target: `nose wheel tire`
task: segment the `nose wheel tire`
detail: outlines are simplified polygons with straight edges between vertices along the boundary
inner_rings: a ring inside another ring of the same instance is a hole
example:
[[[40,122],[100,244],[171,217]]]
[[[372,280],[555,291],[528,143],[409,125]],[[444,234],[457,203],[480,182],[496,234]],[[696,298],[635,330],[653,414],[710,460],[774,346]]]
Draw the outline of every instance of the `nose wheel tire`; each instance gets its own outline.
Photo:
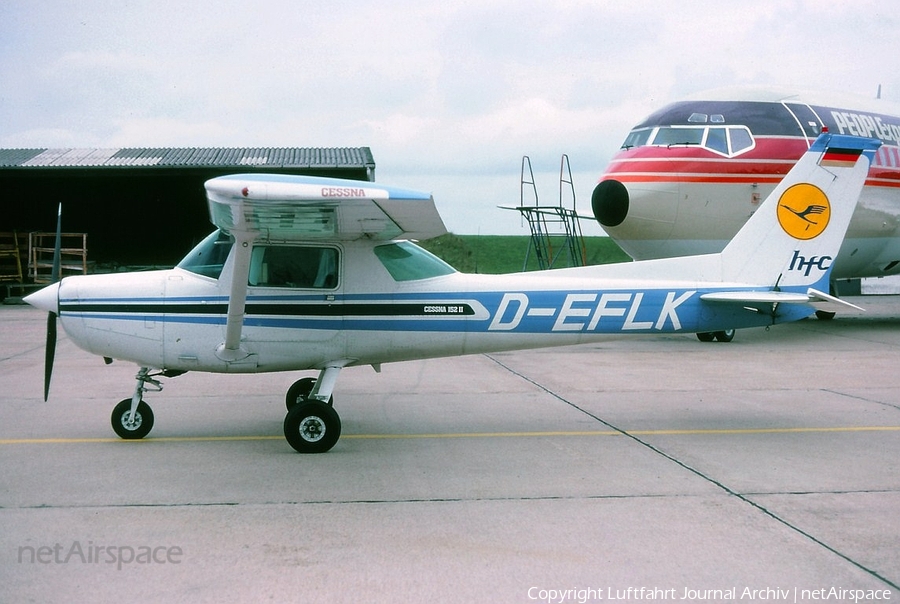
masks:
[[[284,421],[284,432],[286,440],[298,453],[324,453],[331,449],[337,442],[341,433],[341,424],[339,416],[332,406],[319,401],[310,401],[299,403],[289,410]]]
[[[126,440],[142,439],[151,431],[154,421],[153,413],[149,405],[142,401],[138,405],[133,419],[130,412],[132,401],[130,397],[119,402],[115,407],[111,416],[111,424],[113,429],[118,436]]]

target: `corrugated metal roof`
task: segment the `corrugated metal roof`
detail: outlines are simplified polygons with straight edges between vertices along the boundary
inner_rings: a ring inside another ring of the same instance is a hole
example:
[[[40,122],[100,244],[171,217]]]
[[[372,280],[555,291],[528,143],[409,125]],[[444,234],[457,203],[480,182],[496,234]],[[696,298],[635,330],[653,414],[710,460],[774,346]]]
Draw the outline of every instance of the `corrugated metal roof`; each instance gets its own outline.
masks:
[[[43,168],[96,167],[204,167],[227,168],[253,167],[280,168],[365,168],[374,166],[374,160],[369,147],[333,148],[119,148],[113,149],[93,148],[39,149],[0,149],[0,168],[39,167]]]

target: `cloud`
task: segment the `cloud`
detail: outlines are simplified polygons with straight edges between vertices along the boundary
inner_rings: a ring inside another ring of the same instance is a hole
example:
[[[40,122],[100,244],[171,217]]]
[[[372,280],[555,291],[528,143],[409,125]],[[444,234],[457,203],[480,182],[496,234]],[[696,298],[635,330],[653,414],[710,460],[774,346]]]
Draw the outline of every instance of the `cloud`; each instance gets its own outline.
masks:
[[[427,174],[438,179],[455,206],[469,206],[468,184],[478,178],[480,191],[517,191],[520,156],[528,153],[542,169],[554,170],[566,152],[589,189],[632,125],[664,104],[700,90],[727,85],[774,85],[872,94],[881,82],[885,99],[900,100],[900,66],[893,35],[899,18],[889,5],[869,0],[854,2],[761,0],[750,7],[707,0],[669,2],[661,12],[658,2],[495,0],[418,3],[415,11],[399,0],[295,3],[278,0],[175,3],[135,0],[124,5],[105,0],[62,3],[51,12],[24,0],[0,3],[5,30],[0,42],[0,144],[38,146],[371,146],[380,173],[413,178]]]

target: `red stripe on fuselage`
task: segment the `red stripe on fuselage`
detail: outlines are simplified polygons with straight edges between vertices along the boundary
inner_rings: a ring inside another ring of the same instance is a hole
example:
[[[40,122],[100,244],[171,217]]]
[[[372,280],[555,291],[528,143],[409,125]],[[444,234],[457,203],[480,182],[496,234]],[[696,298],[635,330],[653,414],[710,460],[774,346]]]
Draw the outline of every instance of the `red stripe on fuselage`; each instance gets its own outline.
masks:
[[[649,146],[620,151],[613,159],[599,180],[616,179],[623,183],[674,182],[757,184],[778,184],[808,148],[804,139],[797,137],[759,137],[753,150],[734,158],[726,158],[699,147],[685,147],[673,148]],[[866,186],[900,187],[900,167],[872,164]]]
[[[713,174],[699,175],[667,172],[652,174],[648,173],[638,174],[630,173],[626,174],[622,173],[615,174],[614,178],[623,183],[706,183],[729,184],[778,184],[783,179],[783,175],[767,176],[740,176],[724,174],[720,175]],[[868,178],[865,182],[865,186],[900,188],[900,178],[889,179],[879,178]],[[611,175],[606,174],[600,181],[608,179]]]

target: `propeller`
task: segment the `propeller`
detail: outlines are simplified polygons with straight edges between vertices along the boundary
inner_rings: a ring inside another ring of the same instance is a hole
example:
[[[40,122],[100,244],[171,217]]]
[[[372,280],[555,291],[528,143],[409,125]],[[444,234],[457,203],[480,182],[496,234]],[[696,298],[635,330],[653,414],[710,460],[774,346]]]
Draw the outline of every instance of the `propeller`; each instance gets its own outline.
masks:
[[[49,389],[55,355],[55,351],[57,339],[57,313],[50,311],[47,318],[47,334],[45,354],[44,389],[44,401],[48,401]],[[62,206],[60,202],[58,212],[57,225],[52,270],[51,273],[51,283],[56,283],[60,280],[61,264],[61,218]]]

